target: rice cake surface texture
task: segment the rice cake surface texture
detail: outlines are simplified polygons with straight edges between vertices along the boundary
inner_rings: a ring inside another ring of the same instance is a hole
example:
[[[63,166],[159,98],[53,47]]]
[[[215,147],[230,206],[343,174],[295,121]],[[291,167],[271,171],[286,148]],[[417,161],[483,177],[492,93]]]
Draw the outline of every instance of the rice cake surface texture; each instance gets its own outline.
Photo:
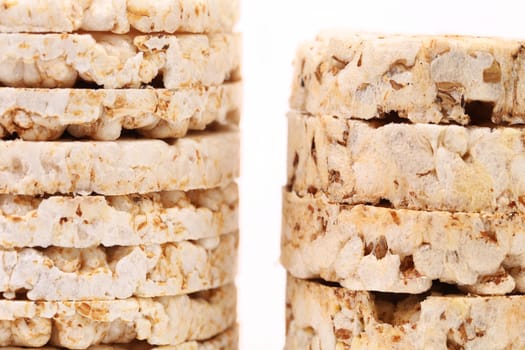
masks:
[[[5,249],[36,247],[90,248],[101,245],[105,247],[147,245],[161,244],[218,237],[224,234],[239,231],[239,196],[237,184],[230,184],[225,187],[205,190],[161,192],[142,195],[105,196],[52,196],[45,198],[38,198],[26,196],[0,195],[0,248]]]
[[[153,345],[178,345],[186,342],[207,340],[216,336],[234,326],[236,317],[236,290],[232,284],[215,290],[189,295],[143,299],[137,298],[115,301],[48,302],[0,301],[0,346],[40,347],[48,345],[73,349],[85,349],[95,345],[133,342],[137,340]]]
[[[236,270],[238,234],[232,234],[214,238],[157,245],[146,245],[108,248],[94,247],[85,249],[52,247],[43,249],[24,248],[12,251],[0,250],[0,292],[8,299],[23,295],[30,300],[45,300],[49,301],[126,299],[132,297],[151,297],[181,295],[219,287],[233,282]]]
[[[191,341],[182,343],[178,345],[159,346],[155,346],[148,344],[145,342],[135,342],[126,344],[110,345],[97,345],[91,346],[86,350],[234,350],[238,349],[238,327],[234,327],[208,340],[198,341]],[[48,346],[40,348],[32,348],[36,350],[67,350],[67,349]],[[28,348],[14,347],[0,347],[0,350],[23,350]]]
[[[440,350],[459,349],[482,350],[492,349],[521,350],[525,341],[525,300],[523,296],[499,297],[432,296],[419,298],[414,296],[397,302],[382,299],[368,292],[354,292],[341,288],[324,286],[320,284],[289,278],[287,296],[287,331],[286,350],[305,349],[334,350],[366,349],[417,350],[425,349]]]
[[[222,125],[238,125],[242,98],[242,83],[231,83],[213,87],[199,87],[173,90],[159,89],[92,90],[80,89],[30,89],[0,88],[0,138],[9,138],[15,135],[22,139],[32,141],[45,141],[58,139],[67,131],[69,135],[79,138],[86,138],[98,140],[117,140],[121,135],[123,130],[133,130],[148,138],[177,138],[185,136],[190,130],[203,130],[210,124],[215,123]]]
[[[111,32],[122,34],[134,30],[146,33],[155,32],[165,32],[169,33],[180,32],[196,33],[219,32],[231,32],[239,17],[240,7],[240,0],[115,0],[111,1],[101,0],[86,0],[81,2],[74,0],[1,0],[0,5],[0,32],[57,32],[94,31]]]
[[[7,194],[34,195],[63,193],[114,195],[139,194],[163,191],[202,189],[224,186],[232,182],[239,175],[239,133],[236,129],[199,133],[180,139],[167,141],[153,140],[121,140],[110,142],[83,141],[31,142],[19,140],[0,142],[0,153],[4,155],[0,161],[0,193]]]
[[[523,212],[525,201],[525,146],[524,142],[525,130],[520,128],[503,128],[471,127],[419,124],[377,124],[331,117],[311,117],[292,112],[289,117],[288,186],[300,195],[322,193],[328,196],[329,201],[350,204],[372,204],[387,203],[395,208],[404,208],[420,210],[439,210],[455,212]]]
[[[220,85],[226,82],[239,80],[241,53],[241,37],[237,34],[219,34],[199,35],[195,34],[165,35],[154,34],[150,35],[78,34],[0,34],[0,45],[5,53],[0,58],[0,84],[7,87],[46,88],[68,88],[90,83],[107,89],[128,88],[139,88],[145,85],[152,84],[169,89]]]
[[[316,115],[333,115],[344,118],[369,119],[390,117],[393,111],[396,116],[418,123],[443,123],[476,124],[491,121],[498,124],[523,124],[525,120],[525,57],[524,42],[504,39],[450,36],[413,36],[362,34],[339,31],[322,33],[316,39],[301,46],[297,54],[291,101],[292,108]]]
[[[327,281],[336,282],[351,290],[356,290],[419,294],[431,290],[433,281],[438,281],[459,286],[462,290],[483,295],[502,295],[516,292],[525,293],[525,216],[521,214],[490,214],[434,212],[384,208],[365,205],[347,206],[332,204],[323,196],[301,198],[287,191],[284,195],[282,250],[282,263],[289,272],[296,277],[306,279],[321,278]]]

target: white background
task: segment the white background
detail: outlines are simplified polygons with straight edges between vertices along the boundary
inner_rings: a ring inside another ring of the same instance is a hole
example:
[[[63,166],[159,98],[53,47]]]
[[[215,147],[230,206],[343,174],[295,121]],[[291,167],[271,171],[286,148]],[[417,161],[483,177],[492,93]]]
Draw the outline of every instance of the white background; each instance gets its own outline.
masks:
[[[298,42],[314,37],[317,32],[324,28],[343,28],[379,32],[468,34],[525,38],[525,1],[493,1],[443,0],[439,1],[321,0],[243,0],[242,20],[239,28],[244,34],[245,50],[244,54],[245,104],[243,119],[243,171],[241,183],[242,212],[241,225],[242,233],[240,271],[238,282],[240,290],[239,312],[241,327],[241,350],[262,350],[283,349],[285,327],[284,312],[285,274],[279,266],[279,243],[281,215],[281,187],[285,184],[286,132],[286,114],[292,74],[291,65]]]

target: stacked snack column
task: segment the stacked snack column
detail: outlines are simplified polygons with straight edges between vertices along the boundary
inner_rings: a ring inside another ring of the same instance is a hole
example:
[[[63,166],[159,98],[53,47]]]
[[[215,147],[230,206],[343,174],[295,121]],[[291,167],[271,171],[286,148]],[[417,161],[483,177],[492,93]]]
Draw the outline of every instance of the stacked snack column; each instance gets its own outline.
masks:
[[[331,31],[302,46],[298,52],[289,116],[288,185],[284,192],[284,213],[282,243],[282,261],[289,273],[287,311],[287,349],[517,349],[524,345],[524,253],[523,177],[524,161],[522,94],[522,42],[509,40],[465,37],[430,37],[382,36]]]
[[[25,348],[100,349],[106,345],[116,349],[236,349],[238,340],[235,281],[239,236],[238,217],[239,133],[238,127],[242,97],[240,73],[241,39],[233,30],[239,14],[239,2],[230,0],[118,2],[105,5],[97,1],[81,6],[75,2],[58,0],[12,2],[0,10],[0,61],[3,68],[0,73],[0,155],[0,346]]]

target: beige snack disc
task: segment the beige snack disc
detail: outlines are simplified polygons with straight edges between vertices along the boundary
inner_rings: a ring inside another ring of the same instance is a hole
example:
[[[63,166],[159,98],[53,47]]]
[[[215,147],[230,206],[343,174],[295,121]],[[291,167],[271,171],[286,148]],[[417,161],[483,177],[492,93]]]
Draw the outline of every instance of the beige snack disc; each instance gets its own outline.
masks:
[[[149,138],[177,138],[185,136],[189,130],[202,130],[212,123],[224,125],[238,125],[242,98],[242,83],[232,83],[214,87],[199,87],[174,90],[156,89],[96,90],[74,89],[30,89],[0,88],[0,138],[6,138],[15,135],[25,140],[36,141],[56,140],[66,132],[75,137],[102,140],[114,140],[119,138],[123,130],[135,130],[140,134]]]
[[[418,294],[430,290],[433,280],[458,285],[463,290],[477,294],[496,295],[525,291],[525,214],[479,214],[399,210],[363,205],[349,206],[330,204],[324,196],[308,196],[301,198],[292,193],[285,193],[282,247],[282,263],[290,273],[296,277],[306,279],[318,278],[339,283],[350,290],[359,290]]]
[[[490,349],[521,350],[525,341],[525,300],[524,296],[494,297],[433,296],[406,297],[391,295],[385,296],[367,292],[353,292],[342,288],[326,286],[316,283],[289,278],[287,296],[287,331],[286,350],[302,350],[307,349],[330,350],[370,349],[385,350],[446,350],[457,349],[486,350]]]
[[[101,300],[124,299],[132,297],[151,297],[181,295],[214,288],[233,282],[236,270],[238,234],[231,234],[214,238],[157,245],[147,245],[105,248],[99,246],[85,249],[52,247],[43,249],[24,248],[12,251],[0,250],[0,290],[5,298],[11,299],[21,295],[30,300],[64,301],[73,300]]]
[[[218,237],[224,234],[238,231],[239,227],[238,189],[235,183],[222,188],[203,190],[163,192],[140,195],[110,196],[52,196],[47,198],[24,196],[0,195],[0,248],[7,249],[30,247],[42,247],[87,248],[101,245],[106,247],[121,246],[150,245]]]
[[[128,88],[138,88],[149,84],[160,85],[155,87],[170,89],[187,88],[214,85],[220,85],[225,82],[238,80],[240,75],[241,47],[241,36],[236,34],[220,34],[198,35],[187,34],[175,35],[143,35],[139,36],[107,34],[0,34],[0,46],[3,50],[3,54],[0,58],[0,84],[11,87],[44,88],[58,88],[81,87],[87,82],[107,89]]]
[[[178,345],[185,342],[207,340],[227,330],[235,325],[236,313],[236,291],[233,284],[213,290],[189,295],[153,298],[136,298],[114,301],[48,302],[12,301],[0,301],[0,346],[40,347],[48,345],[73,349],[86,349],[93,345],[123,343],[130,343],[136,340],[146,342],[152,345]]]
[[[208,340],[198,341],[191,341],[182,343],[178,345],[156,346],[151,345],[146,342],[140,342],[136,341],[132,343],[113,345],[97,345],[91,346],[86,350],[234,350],[238,349],[238,327],[233,327],[217,336],[214,337]],[[47,346],[40,348],[32,348],[35,350],[68,350],[66,349]],[[27,350],[27,348],[13,347],[0,347],[0,350]]]
[[[307,193],[326,193],[331,202],[340,202],[348,204],[377,204],[381,202],[395,208],[468,212],[506,212],[525,211],[525,129],[500,127],[495,129],[488,128],[418,124],[377,124],[331,117],[308,117],[292,112],[289,117],[288,183],[292,189],[302,196]]]
[[[122,34],[134,30],[146,33],[155,32],[186,32],[191,33],[214,32],[230,32],[239,18],[240,4],[238,0],[87,0],[83,1],[69,0],[1,0],[0,5],[0,32],[72,32],[77,30],[112,32]]]
[[[396,116],[418,123],[443,123],[478,124],[488,122],[518,124],[525,123],[525,42],[501,39],[451,36],[413,36],[360,34],[337,31],[322,33],[315,40],[300,46],[295,62],[295,71],[291,101],[292,108],[316,115],[332,115],[344,118],[369,119],[390,117],[393,111]]]
[[[236,129],[210,132],[196,133],[180,139],[167,141],[134,139],[109,142],[83,141],[38,142],[20,141],[5,141],[0,143],[0,193],[7,194],[32,195],[63,193],[61,194],[77,193],[82,194],[121,195],[164,191],[201,189],[219,187],[230,183],[239,175],[239,133]]]

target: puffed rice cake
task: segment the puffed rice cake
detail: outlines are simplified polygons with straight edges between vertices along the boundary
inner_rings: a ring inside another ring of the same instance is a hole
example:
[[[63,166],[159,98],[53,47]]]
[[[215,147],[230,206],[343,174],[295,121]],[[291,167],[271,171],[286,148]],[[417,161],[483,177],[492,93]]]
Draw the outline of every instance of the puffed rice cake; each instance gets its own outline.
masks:
[[[239,175],[239,131],[226,129],[209,132],[196,133],[176,140],[121,139],[112,142],[63,140],[51,142],[30,142],[17,140],[0,142],[0,190],[2,194],[36,195],[49,194],[85,194],[116,195],[141,194],[164,191],[203,189],[223,186],[232,182]]]
[[[115,0],[111,1],[99,0],[84,0],[80,2],[73,0],[1,0],[0,5],[0,32],[57,32],[92,31],[111,32],[122,34],[135,30],[145,33],[156,32],[164,32],[168,33],[181,32],[195,33],[226,32],[231,32],[240,15],[240,0]]]
[[[464,349],[480,350],[493,349],[521,350],[525,341],[525,297],[519,296],[477,297],[473,296],[443,295],[406,296],[384,295],[362,291],[353,291],[335,286],[328,286],[315,282],[300,280],[289,277],[287,295],[287,329],[286,350],[318,349],[323,350],[378,349],[404,350],[429,349],[435,350]]]
[[[28,247],[37,248],[57,247],[82,249],[98,246],[106,247],[162,244],[218,237],[239,230],[239,196],[237,184],[232,183],[224,187],[201,190],[161,192],[141,195],[136,194],[116,196],[56,196],[41,197],[0,195],[0,249],[12,249]]]
[[[416,123],[442,123],[477,124],[491,122],[497,124],[525,124],[525,58],[524,41],[507,39],[460,36],[417,36],[368,34],[343,31],[325,31],[314,40],[302,44],[297,53],[290,105],[294,109],[316,115],[331,115],[343,118],[370,120],[391,117],[393,112],[395,116]]]
[[[327,281],[336,282],[351,290],[379,291],[383,292],[420,294],[430,290],[434,280],[459,286],[460,290],[480,295],[500,295],[525,292],[525,216],[521,214],[484,213],[454,213],[438,211],[423,211],[387,208],[368,205],[348,205],[332,204],[322,195],[300,197],[293,193],[284,192],[282,247],[282,263],[293,276],[305,279],[320,278]]]
[[[227,126],[238,126],[242,95],[242,87],[240,81],[217,86],[188,88],[180,89],[99,89],[95,90],[77,89],[54,89],[0,88],[0,138],[9,138],[15,135],[21,139],[31,141],[46,141],[59,139],[66,131],[70,136],[95,140],[117,140],[125,130],[135,131],[143,137],[164,139],[185,137],[192,130],[203,130],[211,124]]]
[[[59,88],[82,87],[81,83],[90,84],[108,89],[139,88],[158,82],[158,87],[170,89],[220,85],[226,82],[239,80],[240,76],[241,37],[236,34],[213,34],[149,35],[81,34],[15,34],[0,34],[0,46],[5,52],[0,57],[0,84],[11,87],[40,88]]]
[[[178,345],[185,342],[206,340],[218,335],[235,325],[236,311],[236,291],[234,285],[227,285],[218,289],[187,295],[153,298],[135,298],[113,301],[64,301],[60,302],[42,301],[37,302],[27,301],[0,301],[0,345],[5,346],[40,347],[48,345],[73,349],[86,349],[93,345],[120,343],[129,343],[139,340],[152,345]]]

